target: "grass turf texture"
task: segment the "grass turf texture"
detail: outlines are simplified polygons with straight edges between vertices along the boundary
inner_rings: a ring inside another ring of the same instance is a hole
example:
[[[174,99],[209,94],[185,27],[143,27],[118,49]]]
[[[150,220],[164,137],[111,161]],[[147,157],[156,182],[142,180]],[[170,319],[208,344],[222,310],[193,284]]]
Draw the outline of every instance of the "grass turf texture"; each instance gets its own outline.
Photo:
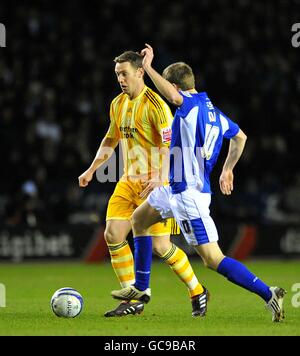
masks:
[[[265,310],[263,301],[258,297],[230,283],[223,277],[207,269],[197,260],[191,260],[196,274],[211,293],[211,300],[208,305],[208,315],[204,318],[191,318],[191,305],[185,287],[167,266],[160,262],[154,263],[152,270],[152,299],[142,315],[117,318],[103,318],[103,312],[116,306],[117,302],[110,297],[110,290],[120,288],[109,262],[97,265],[75,264],[24,264],[18,265],[0,264],[0,282],[6,286],[6,308],[0,308],[0,335],[108,335],[112,336],[123,335],[167,336],[226,335],[300,335],[300,308],[292,307],[292,298],[295,293],[291,291],[292,284],[300,282],[300,262],[251,262],[245,264],[269,285],[282,285],[288,292],[285,301],[286,320],[282,323],[271,323],[271,313]],[[84,298],[84,309],[76,319],[64,319],[56,317],[50,309],[50,299],[55,290],[62,287],[72,287],[79,290]],[[300,301],[300,295],[296,300]]]

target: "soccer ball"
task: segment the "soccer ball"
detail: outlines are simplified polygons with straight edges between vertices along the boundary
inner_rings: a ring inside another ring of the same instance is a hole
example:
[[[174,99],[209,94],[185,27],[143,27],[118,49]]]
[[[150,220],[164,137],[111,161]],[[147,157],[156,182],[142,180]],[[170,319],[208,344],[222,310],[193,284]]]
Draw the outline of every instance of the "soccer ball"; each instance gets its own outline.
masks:
[[[72,288],[66,287],[58,290],[54,293],[51,299],[50,305],[52,310],[56,316],[60,317],[69,318],[73,318],[79,315],[82,310],[83,306],[83,298],[79,292]]]

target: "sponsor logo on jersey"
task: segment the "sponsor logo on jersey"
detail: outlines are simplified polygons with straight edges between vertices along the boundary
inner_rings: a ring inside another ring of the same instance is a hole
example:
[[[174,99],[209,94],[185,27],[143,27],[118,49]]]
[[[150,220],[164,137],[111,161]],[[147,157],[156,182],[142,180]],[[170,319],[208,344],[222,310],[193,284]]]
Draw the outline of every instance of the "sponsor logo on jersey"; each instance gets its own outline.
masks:
[[[163,143],[170,143],[171,141],[171,137],[172,131],[170,127],[168,127],[163,129],[162,130],[162,139]]]

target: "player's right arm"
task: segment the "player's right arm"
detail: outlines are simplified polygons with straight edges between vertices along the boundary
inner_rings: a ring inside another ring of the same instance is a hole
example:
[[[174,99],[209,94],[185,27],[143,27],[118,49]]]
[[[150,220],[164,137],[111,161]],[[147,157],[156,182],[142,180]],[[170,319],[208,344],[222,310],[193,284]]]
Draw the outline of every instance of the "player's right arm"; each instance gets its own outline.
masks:
[[[78,177],[80,187],[86,187],[92,179],[95,172],[100,166],[110,158],[114,151],[114,150],[118,144],[119,139],[105,136],[101,143],[93,161],[88,169],[82,174]]]
[[[222,172],[219,181],[221,192],[225,195],[230,195],[233,189],[233,179],[234,181],[233,169],[240,158],[244,149],[247,138],[244,132],[240,129],[236,135],[230,139],[229,149],[228,152],[227,157],[223,166]]]
[[[181,106],[183,102],[183,98],[172,84],[161,76],[152,66],[152,61],[154,57],[153,49],[149,44],[145,44],[146,48],[145,48],[140,52],[144,56],[143,63],[143,67],[146,72],[151,79],[154,84],[161,94],[172,104],[176,106]]]

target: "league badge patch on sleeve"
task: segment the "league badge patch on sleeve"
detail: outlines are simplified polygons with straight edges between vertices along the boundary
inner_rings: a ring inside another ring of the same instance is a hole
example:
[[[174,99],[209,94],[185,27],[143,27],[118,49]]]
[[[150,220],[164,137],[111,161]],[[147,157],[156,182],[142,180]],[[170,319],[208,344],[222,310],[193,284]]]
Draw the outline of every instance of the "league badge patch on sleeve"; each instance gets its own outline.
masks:
[[[165,128],[161,130],[162,134],[162,139],[163,143],[169,143],[171,142],[171,138],[172,130],[170,127],[166,127],[168,128]]]

